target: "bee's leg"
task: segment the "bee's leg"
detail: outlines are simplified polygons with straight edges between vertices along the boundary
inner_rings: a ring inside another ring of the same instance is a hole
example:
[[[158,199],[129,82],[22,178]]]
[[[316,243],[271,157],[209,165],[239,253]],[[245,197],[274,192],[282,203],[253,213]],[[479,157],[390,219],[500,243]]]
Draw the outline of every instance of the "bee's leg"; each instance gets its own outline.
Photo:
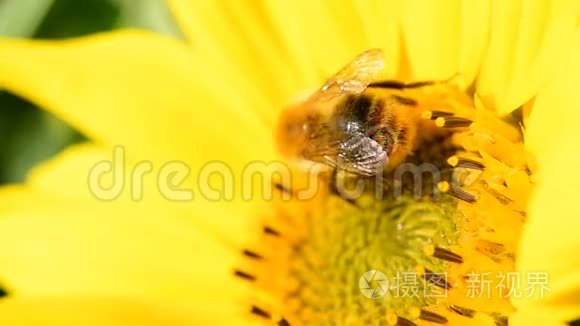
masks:
[[[354,198],[350,197],[338,188],[338,170],[337,168],[333,168],[330,177],[329,184],[329,188],[330,192],[338,196],[347,202],[353,205],[357,206],[357,204]]]
[[[382,88],[395,89],[400,90],[407,89],[420,88],[433,85],[449,83],[450,82],[459,76],[459,74],[456,74],[451,77],[447,79],[443,80],[420,81],[408,83],[400,82],[402,81],[390,80],[378,81],[370,83],[367,87]]]
[[[418,102],[415,100],[409,97],[399,96],[401,95],[392,94],[394,95],[390,95],[390,99],[391,98],[396,101],[400,104],[410,106],[414,106],[418,105]]]
[[[425,87],[426,86],[431,86],[440,82],[434,81],[422,81],[409,83],[405,83],[400,81],[392,80],[385,80],[383,81],[379,81],[373,82],[367,86],[370,88],[384,88],[401,90],[405,89]]]

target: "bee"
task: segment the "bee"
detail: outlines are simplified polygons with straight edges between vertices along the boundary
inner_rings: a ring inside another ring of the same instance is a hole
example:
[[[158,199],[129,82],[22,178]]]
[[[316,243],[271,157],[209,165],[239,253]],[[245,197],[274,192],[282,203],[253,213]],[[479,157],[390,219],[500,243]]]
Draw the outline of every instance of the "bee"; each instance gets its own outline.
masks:
[[[371,49],[360,54],[328,80],[319,90],[302,102],[284,111],[279,121],[277,140],[282,153],[291,157],[324,163],[338,170],[361,176],[373,176],[387,168],[397,165],[414,150],[421,126],[424,121],[414,99],[402,96],[403,89],[427,86],[435,82],[419,82],[407,84],[395,81],[380,81],[378,78],[384,67],[384,60],[382,51],[378,49]]]

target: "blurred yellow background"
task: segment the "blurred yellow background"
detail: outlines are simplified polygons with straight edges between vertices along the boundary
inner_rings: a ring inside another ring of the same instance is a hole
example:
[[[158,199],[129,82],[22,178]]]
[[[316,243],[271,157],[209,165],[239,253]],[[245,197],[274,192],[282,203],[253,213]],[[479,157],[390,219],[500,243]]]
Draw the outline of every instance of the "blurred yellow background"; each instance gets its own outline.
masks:
[[[177,37],[182,37],[164,0],[0,0],[0,36],[5,36],[42,39],[57,39],[85,35],[97,32],[127,27],[145,28]],[[58,153],[68,145],[84,140],[83,136],[49,113],[40,110],[32,104],[0,89],[0,165],[0,184],[19,182],[23,180],[27,171],[36,164]]]

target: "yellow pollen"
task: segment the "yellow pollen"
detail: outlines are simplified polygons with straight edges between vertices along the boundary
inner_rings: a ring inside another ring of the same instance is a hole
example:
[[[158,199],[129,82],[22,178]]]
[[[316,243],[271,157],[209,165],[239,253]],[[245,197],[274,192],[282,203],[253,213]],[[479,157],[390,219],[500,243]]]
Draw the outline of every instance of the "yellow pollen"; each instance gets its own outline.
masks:
[[[435,246],[432,244],[427,244],[426,246],[425,244],[424,251],[425,255],[430,256],[432,256],[434,254],[435,250]]]
[[[433,115],[432,112],[433,111],[424,111],[421,116],[422,116],[423,119],[427,119],[427,120],[431,119]]]
[[[442,192],[446,192],[449,191],[450,187],[449,183],[445,181],[444,181],[437,184],[438,189]]]
[[[389,326],[390,325],[396,325],[397,323],[397,319],[398,319],[396,314],[391,312],[387,313],[386,319]]]
[[[447,161],[448,164],[454,167],[457,166],[458,162],[459,162],[459,158],[457,156],[454,156],[450,157]]]

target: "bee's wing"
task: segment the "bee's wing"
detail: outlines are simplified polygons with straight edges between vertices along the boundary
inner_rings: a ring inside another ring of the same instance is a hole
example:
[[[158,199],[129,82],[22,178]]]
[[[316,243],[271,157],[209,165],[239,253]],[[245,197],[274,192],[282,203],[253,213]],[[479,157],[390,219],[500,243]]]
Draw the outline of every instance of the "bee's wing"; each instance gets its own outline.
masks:
[[[388,162],[387,152],[375,141],[361,133],[350,136],[346,139],[329,142],[326,146],[311,148],[303,154],[311,160],[327,164],[340,170],[343,170],[357,175],[368,176],[376,175],[380,171],[381,171]]]
[[[384,56],[382,50],[378,49],[370,49],[360,54],[328,80],[319,91],[313,95],[313,99],[317,100],[322,99],[329,99],[342,94],[358,94],[364,91],[369,84],[376,80],[377,76],[384,68]]]

